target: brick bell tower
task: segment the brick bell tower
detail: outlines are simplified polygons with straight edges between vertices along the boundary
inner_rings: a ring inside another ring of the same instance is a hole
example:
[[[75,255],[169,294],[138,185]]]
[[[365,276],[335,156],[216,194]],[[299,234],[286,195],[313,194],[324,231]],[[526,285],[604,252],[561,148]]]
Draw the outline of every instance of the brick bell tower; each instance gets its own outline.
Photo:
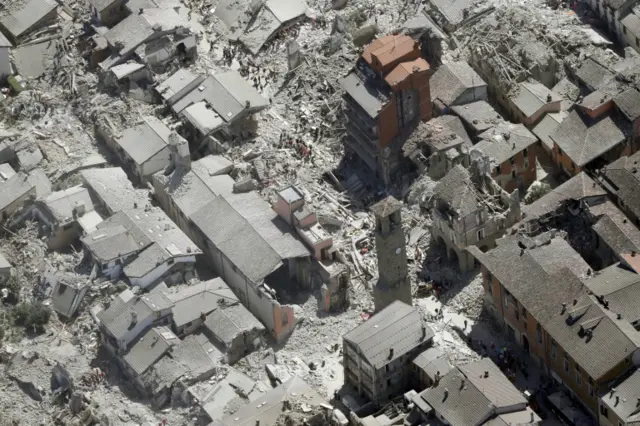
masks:
[[[402,229],[401,214],[402,203],[391,196],[389,196],[372,207],[376,219],[375,242],[378,261],[378,279],[374,286],[373,293],[376,313],[383,309],[395,300],[399,300],[409,305],[412,305],[411,285],[408,273],[405,236]]]

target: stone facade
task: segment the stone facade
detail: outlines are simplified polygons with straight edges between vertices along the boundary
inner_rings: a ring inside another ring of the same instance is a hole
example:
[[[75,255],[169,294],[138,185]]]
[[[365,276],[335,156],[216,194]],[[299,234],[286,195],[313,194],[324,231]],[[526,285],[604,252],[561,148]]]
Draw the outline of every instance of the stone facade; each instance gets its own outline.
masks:
[[[376,218],[376,230],[375,235],[376,247],[379,269],[379,276],[374,288],[374,298],[376,313],[394,301],[399,300],[409,305],[412,303],[411,288],[408,272],[405,237],[402,227],[401,216],[402,203],[390,196],[373,206],[373,210]]]

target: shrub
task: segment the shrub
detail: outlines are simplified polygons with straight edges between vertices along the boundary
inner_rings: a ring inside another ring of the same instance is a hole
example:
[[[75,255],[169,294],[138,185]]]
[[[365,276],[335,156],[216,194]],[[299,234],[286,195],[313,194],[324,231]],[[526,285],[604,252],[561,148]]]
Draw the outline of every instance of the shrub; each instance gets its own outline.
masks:
[[[44,325],[48,324],[51,314],[51,310],[39,302],[33,302],[29,303],[22,303],[12,308],[12,315],[15,324],[27,328],[32,327],[36,330],[42,330]]]

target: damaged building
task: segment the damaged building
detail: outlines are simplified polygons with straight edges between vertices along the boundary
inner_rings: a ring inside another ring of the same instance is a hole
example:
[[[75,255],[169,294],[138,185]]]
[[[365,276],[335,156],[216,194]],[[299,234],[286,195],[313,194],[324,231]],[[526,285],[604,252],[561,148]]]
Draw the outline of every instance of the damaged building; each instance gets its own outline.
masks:
[[[462,105],[483,100],[488,102],[487,86],[480,76],[465,62],[451,62],[440,65],[430,78],[431,101],[433,102],[434,114],[449,114],[452,106]]]
[[[122,168],[118,167],[109,167],[107,168],[91,168],[80,171],[80,176],[84,184],[90,191],[92,197],[96,202],[96,206],[100,209],[104,210],[109,216],[126,209],[134,209],[145,206],[149,200],[148,191],[135,188]]]
[[[496,239],[503,235],[507,229],[520,220],[520,203],[518,190],[514,190],[511,194],[506,193],[490,176],[488,160],[485,158],[474,161],[468,171],[458,164],[436,185],[433,200],[433,222],[431,230],[432,237],[440,247],[446,248],[447,259],[458,264],[461,271],[467,272],[474,268],[474,260],[466,248],[475,244],[486,251],[495,245]]]
[[[279,341],[290,334],[296,322],[293,307],[285,303],[288,294],[297,294],[300,290],[326,284],[329,291],[328,303],[338,306],[344,303],[348,284],[348,269],[328,267],[333,263],[339,265],[331,248],[332,240],[317,222],[315,214],[306,208],[300,191],[292,187],[280,191],[275,209],[262,199],[257,192],[234,193],[235,181],[227,174],[233,165],[220,156],[206,156],[192,164],[187,159],[170,174],[159,173],[154,176],[155,196],[163,207],[201,248],[220,276],[233,290],[244,305],[266,326],[269,333]],[[333,297],[334,293],[344,296]]]
[[[429,84],[429,64],[421,58],[418,44],[411,37],[399,35],[389,35],[377,39],[367,46],[351,72],[339,82],[345,91],[344,100],[344,116],[347,135],[344,142],[348,152],[357,155],[377,178],[386,185],[390,184],[392,178],[399,170],[402,164],[402,146],[417,124],[421,121],[429,121],[432,111]]]
[[[44,197],[51,193],[51,183],[42,170],[38,168],[28,173],[15,173],[5,180],[0,182],[0,222],[5,222],[12,215],[22,209],[26,200]]]
[[[11,10],[4,17],[0,19],[0,29],[10,41],[17,45],[26,38],[34,31],[55,22],[58,17],[58,3],[54,0],[31,0],[21,5],[22,7]]]
[[[98,125],[98,130],[106,144],[118,158],[130,171],[139,182],[146,182],[156,172],[166,169],[170,163],[170,145],[183,143],[180,136],[168,128],[163,122],[152,116],[144,116],[141,123],[125,129],[120,134],[114,134],[109,125],[109,121],[103,119]]]
[[[121,354],[126,353],[141,334],[155,326],[166,326],[170,324],[173,304],[162,292],[155,292],[143,295],[136,295],[130,290],[126,290],[114,298],[108,307],[97,314],[103,345],[114,354]]]
[[[94,39],[96,44],[93,54],[94,62],[98,62],[101,69],[106,71],[133,58],[140,62],[148,65],[153,69],[160,69],[179,54],[185,57],[196,55],[196,36],[192,31],[188,22],[175,9],[155,7],[156,8],[145,8],[131,14],[111,28],[98,33]]]
[[[522,194],[537,178],[537,168],[536,159],[540,141],[524,125],[502,122],[479,135],[479,141],[471,150],[480,152],[482,156],[489,157],[491,174],[495,182],[508,192],[512,192],[517,188]]]
[[[10,225],[13,229],[27,220],[34,220],[40,223],[42,234],[46,236],[48,247],[53,250],[66,249],[81,236],[94,231],[103,218],[95,209],[89,191],[81,185],[64,190],[54,192],[47,196],[26,204],[24,210],[13,218]]]
[[[402,148],[405,156],[415,164],[420,174],[426,173],[433,179],[440,179],[452,168],[458,164],[469,167],[469,151],[473,144],[466,131],[460,118],[452,115],[443,115],[426,122],[420,122]]]
[[[205,154],[202,150],[207,147],[205,139],[209,136],[215,136],[224,140],[229,140],[235,134],[241,134],[253,126],[246,123],[253,115],[269,107],[269,102],[236,71],[229,71],[204,77],[201,81],[198,76],[192,81],[187,74],[182,76],[183,80],[173,79],[171,83],[161,87],[162,92],[161,96],[166,96],[175,92],[170,98],[172,111],[177,115],[182,118],[185,124],[185,134],[194,145],[195,150]],[[196,81],[200,81],[197,85],[192,84]]]
[[[197,255],[202,253],[197,246],[177,227],[160,208],[148,207],[143,209],[123,210],[101,222],[95,231],[81,238],[87,256],[101,273],[113,279],[117,278],[121,273],[125,275],[132,286],[146,288],[163,281],[169,284],[187,281],[192,277]]]
[[[238,298],[221,278],[218,278],[197,284],[176,292],[165,291],[166,296],[175,303],[172,309],[172,329],[181,337],[198,332],[203,333],[223,355],[228,364],[233,364],[241,358],[262,346],[266,333],[264,326],[240,302]]]
[[[288,28],[306,17],[308,8],[304,0],[289,0],[285,1],[269,0],[255,3],[248,0],[223,0],[218,3],[213,13],[227,28],[227,37],[232,40],[241,42],[255,56],[269,40],[279,32]]]

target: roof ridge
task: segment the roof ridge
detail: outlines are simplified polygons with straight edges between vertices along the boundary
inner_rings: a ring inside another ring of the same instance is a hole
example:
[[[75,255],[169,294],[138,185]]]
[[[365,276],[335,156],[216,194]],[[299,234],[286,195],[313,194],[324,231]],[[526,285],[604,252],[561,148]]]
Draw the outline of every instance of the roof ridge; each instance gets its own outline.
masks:
[[[375,337],[376,334],[381,332],[391,327],[393,324],[389,322],[388,321],[384,327],[378,327],[377,329],[377,333],[373,334],[360,342],[360,344],[361,344],[365,342],[374,337]],[[405,313],[405,314],[398,318],[395,322],[399,321],[414,313],[415,313],[415,310],[412,306],[406,305],[412,308]]]

